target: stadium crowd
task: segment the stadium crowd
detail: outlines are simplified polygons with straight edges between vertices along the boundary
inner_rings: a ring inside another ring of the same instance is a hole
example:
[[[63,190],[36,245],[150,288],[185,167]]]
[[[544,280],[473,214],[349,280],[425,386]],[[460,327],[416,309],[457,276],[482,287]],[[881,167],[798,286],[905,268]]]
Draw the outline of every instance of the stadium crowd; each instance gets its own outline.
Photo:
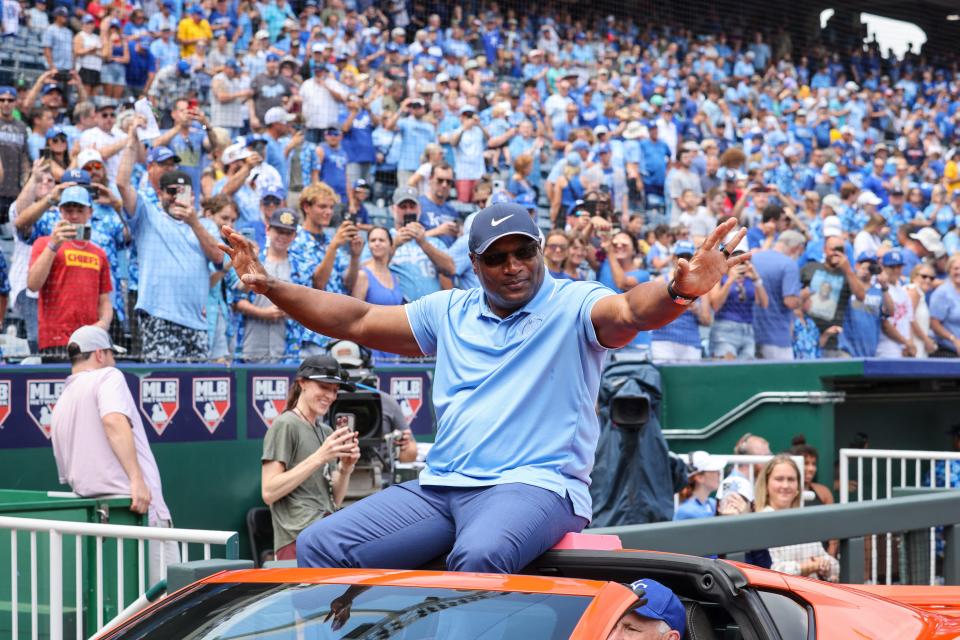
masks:
[[[327,340],[290,320],[264,297],[245,291],[218,246],[220,225],[234,225],[261,248],[261,260],[273,276],[383,304],[402,304],[443,288],[477,286],[465,243],[474,210],[492,201],[517,201],[540,221],[546,266],[555,277],[598,280],[618,291],[669,275],[718,222],[735,215],[751,230],[739,251],[756,250],[754,257],[667,327],[641,334],[631,347],[658,360],[848,357],[956,357],[960,348],[960,157],[960,83],[952,68],[909,52],[901,59],[882,55],[876,43],[793,46],[788,30],[755,31],[708,15],[699,33],[623,15],[571,15],[555,5],[444,7],[442,14],[418,11],[403,0],[361,1],[145,0],[142,4],[37,0],[32,6],[5,1],[4,32],[39,39],[48,69],[31,83],[0,86],[0,215],[13,244],[2,265],[2,303],[34,353],[62,359],[67,338],[79,326],[97,323],[144,361],[294,361],[322,352]]]

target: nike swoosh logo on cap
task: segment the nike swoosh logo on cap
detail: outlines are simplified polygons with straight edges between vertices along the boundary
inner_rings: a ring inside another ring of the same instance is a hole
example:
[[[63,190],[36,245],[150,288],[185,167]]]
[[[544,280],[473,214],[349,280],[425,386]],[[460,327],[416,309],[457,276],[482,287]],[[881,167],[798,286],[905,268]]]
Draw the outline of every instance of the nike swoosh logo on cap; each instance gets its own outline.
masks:
[[[511,214],[507,216],[499,219],[495,219],[495,218],[491,220],[491,226],[494,227],[498,226],[500,224],[510,218],[515,214]]]

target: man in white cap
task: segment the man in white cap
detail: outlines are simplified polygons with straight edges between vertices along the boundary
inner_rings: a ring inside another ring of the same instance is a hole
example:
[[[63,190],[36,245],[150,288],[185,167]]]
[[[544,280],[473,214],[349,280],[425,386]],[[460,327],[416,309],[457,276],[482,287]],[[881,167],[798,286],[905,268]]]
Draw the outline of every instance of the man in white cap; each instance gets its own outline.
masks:
[[[438,435],[419,480],[395,485],[309,526],[297,539],[297,555],[300,566],[414,568],[446,553],[449,570],[515,573],[570,532],[583,530],[593,515],[588,486],[600,429],[594,406],[607,349],[626,346],[642,330],[649,330],[673,321],[733,267],[749,259],[749,254],[735,256],[720,248],[720,240],[735,230],[734,218],[719,225],[690,260],[679,260],[673,281],[644,283],[620,295],[597,283],[555,280],[545,269],[538,226],[521,204],[501,203],[482,209],[473,220],[469,236],[470,260],[482,286],[469,290],[436,291],[407,305],[377,306],[351,297],[280,282],[266,274],[251,243],[227,226],[223,230],[234,267],[245,283],[312,330],[373,348],[408,355],[437,355],[432,395],[438,416]],[[742,229],[728,244],[735,247],[745,234]]]
[[[131,495],[131,511],[146,515],[150,527],[172,527],[171,515],[163,499],[158,466],[150,449],[139,411],[122,373],[115,366],[115,353],[123,353],[123,349],[113,344],[107,332],[98,325],[81,326],[69,336],[67,351],[72,370],[52,413],[51,438],[60,481],[69,485],[74,492],[83,497],[117,494]],[[163,547],[165,565],[179,562],[179,550],[175,542],[149,544],[149,580],[152,585],[163,577],[160,558]]]

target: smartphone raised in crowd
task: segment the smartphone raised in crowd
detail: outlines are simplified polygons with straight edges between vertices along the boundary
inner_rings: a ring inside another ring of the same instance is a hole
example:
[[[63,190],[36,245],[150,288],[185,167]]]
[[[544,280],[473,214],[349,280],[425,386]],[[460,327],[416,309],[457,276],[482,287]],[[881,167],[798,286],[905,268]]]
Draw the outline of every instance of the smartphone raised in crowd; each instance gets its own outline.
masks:
[[[89,241],[91,237],[92,227],[83,223],[79,223],[74,225],[75,231],[75,240],[82,241]]]
[[[404,213],[402,220],[404,226],[412,223],[417,222],[418,217],[416,213]]]
[[[190,185],[186,185],[181,188],[179,194],[175,197],[175,202],[180,205],[185,207],[189,207],[193,206],[193,199],[192,188]]]
[[[356,415],[352,413],[341,413],[336,415],[335,420],[335,428],[337,429],[346,428],[351,431],[356,431]]]

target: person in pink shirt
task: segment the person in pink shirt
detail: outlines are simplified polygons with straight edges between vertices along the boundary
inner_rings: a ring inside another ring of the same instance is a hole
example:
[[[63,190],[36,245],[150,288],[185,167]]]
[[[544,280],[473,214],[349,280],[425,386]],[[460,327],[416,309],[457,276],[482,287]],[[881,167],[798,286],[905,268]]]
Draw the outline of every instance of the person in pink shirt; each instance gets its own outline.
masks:
[[[115,353],[124,351],[113,344],[107,332],[98,325],[86,325],[74,331],[68,340],[67,351],[72,370],[52,413],[51,438],[60,481],[69,485],[74,492],[83,497],[117,494],[131,495],[131,511],[147,514],[150,527],[172,527],[172,518],[162,495],[159,471],[150,448],[139,412],[122,373],[115,366]],[[150,543],[149,577],[151,586],[165,576],[165,566],[181,561],[176,542]],[[161,546],[163,550],[163,566],[161,566]]]

